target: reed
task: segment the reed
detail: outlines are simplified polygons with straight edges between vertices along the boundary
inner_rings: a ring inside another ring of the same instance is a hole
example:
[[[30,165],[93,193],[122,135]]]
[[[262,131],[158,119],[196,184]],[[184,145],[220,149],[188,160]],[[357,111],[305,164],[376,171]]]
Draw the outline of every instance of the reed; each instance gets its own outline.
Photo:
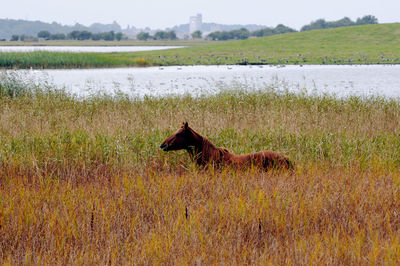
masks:
[[[25,69],[34,68],[43,68],[47,69],[60,68],[88,68],[111,67],[134,66],[144,66],[152,64],[147,59],[141,58],[117,58],[114,56],[109,56],[112,54],[100,53],[83,53],[59,52],[35,51],[37,52],[0,52],[0,68],[12,69],[17,68]]]
[[[38,85],[36,90],[3,78],[3,84],[12,83],[24,93],[0,94],[0,262],[7,264],[91,264],[95,263],[130,264],[252,263],[261,264],[398,264],[400,257],[398,211],[400,205],[399,188],[400,184],[399,161],[400,142],[399,129],[400,101],[396,99],[354,97],[339,99],[335,97],[278,92],[270,88],[253,92],[225,91],[213,96],[192,97],[188,96],[159,98],[155,97],[131,98],[125,95],[93,97],[78,99],[64,92]],[[219,146],[223,146],[236,153],[270,149],[286,154],[296,162],[296,173],[263,172],[253,169],[242,171],[226,168],[219,171],[198,169],[184,152],[164,153],[158,147],[162,140],[176,129],[185,120]]]

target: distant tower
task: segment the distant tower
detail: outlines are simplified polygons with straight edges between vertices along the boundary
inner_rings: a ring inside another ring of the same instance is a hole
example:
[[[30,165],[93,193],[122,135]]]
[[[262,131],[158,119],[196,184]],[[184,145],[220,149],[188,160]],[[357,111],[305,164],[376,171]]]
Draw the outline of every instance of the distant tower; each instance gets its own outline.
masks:
[[[189,32],[190,34],[194,32],[199,30],[200,32],[202,29],[202,15],[200,14],[195,15],[197,16],[192,16],[190,17],[189,26]]]

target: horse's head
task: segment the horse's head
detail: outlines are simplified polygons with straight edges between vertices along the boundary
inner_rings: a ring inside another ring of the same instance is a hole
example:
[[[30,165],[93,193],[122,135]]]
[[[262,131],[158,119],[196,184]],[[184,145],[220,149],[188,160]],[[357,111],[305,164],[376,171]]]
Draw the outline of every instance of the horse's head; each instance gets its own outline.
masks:
[[[177,132],[172,135],[164,140],[160,146],[160,148],[164,150],[165,151],[178,150],[185,149],[189,149],[189,147],[195,146],[196,141],[196,137],[193,131],[189,127],[187,121],[186,123],[184,122],[181,127],[177,130]]]

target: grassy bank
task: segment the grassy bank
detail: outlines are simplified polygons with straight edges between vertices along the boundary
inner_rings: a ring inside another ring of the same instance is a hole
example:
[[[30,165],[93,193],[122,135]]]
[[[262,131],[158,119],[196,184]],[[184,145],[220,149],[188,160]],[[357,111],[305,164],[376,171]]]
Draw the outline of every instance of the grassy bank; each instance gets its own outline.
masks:
[[[399,101],[376,98],[356,98],[342,99],[278,93],[270,89],[253,93],[225,92],[209,97],[179,97],[132,99],[123,96],[79,99],[42,87],[21,83],[1,90],[0,105],[0,245],[0,261],[14,264],[129,263],[145,264],[170,263],[272,263],[333,264],[380,263],[396,264],[400,259],[400,227],[398,222],[400,174]],[[208,136],[217,146],[223,146],[236,153],[270,149],[286,154],[296,162],[296,173],[265,173],[252,169],[242,172],[229,169],[204,171],[196,168],[184,152],[164,153],[158,147],[162,140],[177,129],[186,119],[197,132]],[[26,86],[18,93],[10,93],[20,86]],[[0,88],[6,87],[7,81],[0,84]]]
[[[78,55],[70,53],[49,53],[44,56],[42,52],[24,53],[18,54],[0,53],[0,68],[68,68],[91,67],[114,67],[139,65],[135,61],[145,61],[147,65],[204,65],[227,64],[396,64],[400,63],[400,23],[394,24],[383,24],[359,26],[301,32],[271,36],[240,41],[222,42],[215,42],[192,46],[187,48],[156,51],[120,53],[108,53],[100,55],[91,53]],[[84,59],[79,60],[80,56]]]
[[[42,69],[74,68],[90,68],[113,67],[121,67],[136,66],[141,67],[146,66],[150,66],[152,63],[146,59],[138,57],[128,58],[115,56],[108,53],[78,53],[56,52],[38,51],[36,52],[10,52],[0,53],[0,68],[11,69],[29,68]]]
[[[206,46],[190,47],[185,49],[150,52],[143,52],[136,54],[152,61],[155,64],[165,65],[174,64],[269,64],[366,64],[389,63],[400,63],[400,23],[394,24],[385,24],[348,27],[292,33],[245,40],[211,44]]]

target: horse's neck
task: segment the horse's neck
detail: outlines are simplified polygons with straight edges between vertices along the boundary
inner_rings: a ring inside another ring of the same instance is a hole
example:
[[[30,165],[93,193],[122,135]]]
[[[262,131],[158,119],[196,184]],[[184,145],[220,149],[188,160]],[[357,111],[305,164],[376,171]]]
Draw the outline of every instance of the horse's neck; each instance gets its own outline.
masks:
[[[201,147],[198,147],[197,150],[198,154],[195,156],[197,156],[196,160],[198,164],[203,165],[209,164],[212,161],[218,160],[219,158],[219,151],[207,138],[203,137],[203,139]]]
[[[194,144],[191,148],[190,146],[188,150],[190,157],[194,160],[196,160],[198,164],[203,164],[205,159],[208,161],[210,152],[215,151],[213,150],[217,149],[208,139],[202,136],[193,130],[191,130],[193,134],[194,140],[195,138]]]
[[[190,146],[187,150],[191,157],[193,158],[197,156],[198,154],[202,152],[203,146],[203,137],[199,134],[193,130],[191,129],[192,134],[195,141],[194,140],[194,145]]]

